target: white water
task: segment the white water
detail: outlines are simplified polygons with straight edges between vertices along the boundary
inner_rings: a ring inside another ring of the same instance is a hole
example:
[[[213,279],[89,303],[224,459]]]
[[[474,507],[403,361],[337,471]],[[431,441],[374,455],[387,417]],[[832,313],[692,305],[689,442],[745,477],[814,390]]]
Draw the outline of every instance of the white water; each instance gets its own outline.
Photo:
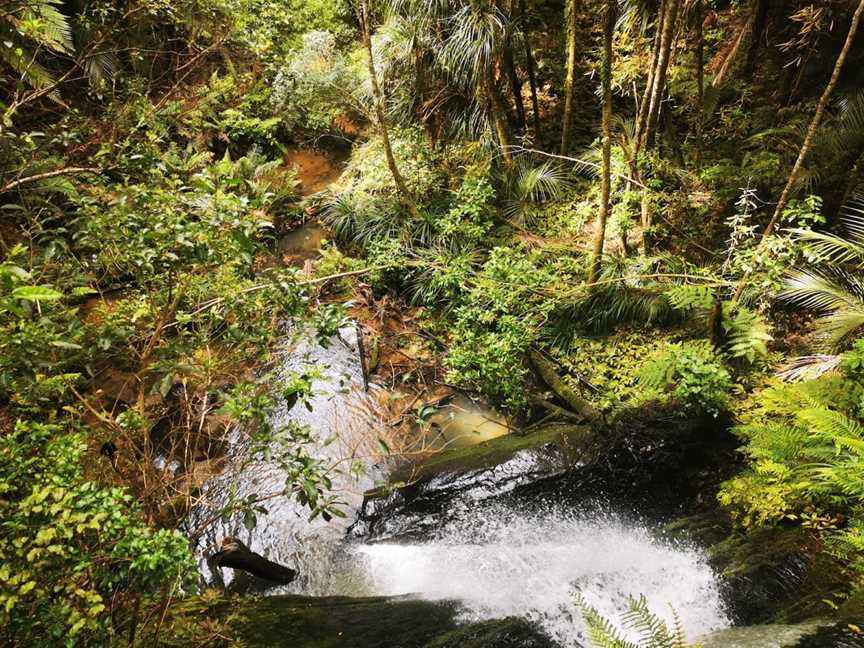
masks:
[[[466,621],[522,615],[538,622],[549,635],[565,646],[579,645],[582,634],[581,616],[572,605],[572,594],[577,588],[591,605],[620,626],[628,596],[645,595],[652,610],[671,623],[674,609],[691,641],[704,633],[729,626],[713,572],[700,552],[688,547],[675,547],[656,540],[640,525],[623,522],[611,513],[593,513],[584,517],[553,508],[526,514],[498,507],[474,512],[471,517],[446,529],[432,542],[421,544],[379,544],[354,548],[355,568],[361,571],[372,594],[393,595],[413,593],[430,600],[456,600],[462,602]]]

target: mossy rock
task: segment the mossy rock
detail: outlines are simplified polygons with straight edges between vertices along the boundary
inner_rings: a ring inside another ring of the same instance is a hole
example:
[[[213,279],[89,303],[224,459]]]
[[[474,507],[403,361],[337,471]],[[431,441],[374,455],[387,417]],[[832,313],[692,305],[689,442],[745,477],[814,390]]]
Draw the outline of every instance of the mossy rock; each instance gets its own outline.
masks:
[[[485,647],[508,648],[555,648],[553,644],[526,621],[513,618],[461,625],[456,622],[456,605],[445,602],[435,603],[408,597],[367,597],[363,598],[331,597],[273,596],[259,599],[242,598],[233,600],[231,605],[243,607],[243,620],[234,628],[243,645],[252,648],[477,648]]]
[[[423,648],[555,648],[556,644],[523,619],[510,617],[505,619],[486,621],[479,623],[463,626],[443,634],[428,644]]]
[[[556,450],[560,470],[575,463],[591,460],[601,446],[600,436],[589,426],[553,424],[541,427],[529,434],[510,434],[494,438],[472,446],[451,449],[431,456],[416,466],[404,467],[396,471],[390,479],[391,486],[409,482],[419,482],[444,473],[464,473],[492,468],[502,464],[521,451],[544,448]],[[369,497],[387,493],[388,488],[368,492]]]
[[[316,598],[297,596],[272,596],[243,603],[245,616],[248,620],[237,628],[239,636],[249,648],[422,648],[433,638],[456,627],[453,606],[406,598],[369,597],[365,598],[331,597]]]

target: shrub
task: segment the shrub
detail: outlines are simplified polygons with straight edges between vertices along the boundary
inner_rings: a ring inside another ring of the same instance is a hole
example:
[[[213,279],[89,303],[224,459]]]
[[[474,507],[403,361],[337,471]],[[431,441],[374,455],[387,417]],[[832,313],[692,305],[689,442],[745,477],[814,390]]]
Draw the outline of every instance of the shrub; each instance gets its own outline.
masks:
[[[750,464],[747,470],[725,483],[718,496],[721,503],[729,507],[737,521],[746,528],[775,525],[781,523],[798,523],[823,537],[833,553],[855,564],[859,576],[864,577],[864,563],[862,559],[864,515],[864,383],[860,370],[863,344],[859,341],[854,350],[845,355],[841,364],[843,375],[825,375],[813,380],[794,384],[775,384],[753,395],[740,423],[734,430],[745,442],[744,449]]]
[[[161,586],[194,586],[195,564],[185,538],[179,532],[149,529],[139,517],[132,499],[122,489],[101,487],[85,478],[80,464],[84,446],[80,436],[58,426],[19,421],[13,432],[0,436],[0,623],[0,636],[10,645],[104,645],[112,632],[109,611],[121,589],[126,595],[150,591]]]
[[[640,380],[648,388],[670,394],[686,408],[699,413],[709,413],[716,417],[727,408],[733,383],[731,376],[716,353],[707,341],[672,343],[652,360],[647,363],[641,371]]]

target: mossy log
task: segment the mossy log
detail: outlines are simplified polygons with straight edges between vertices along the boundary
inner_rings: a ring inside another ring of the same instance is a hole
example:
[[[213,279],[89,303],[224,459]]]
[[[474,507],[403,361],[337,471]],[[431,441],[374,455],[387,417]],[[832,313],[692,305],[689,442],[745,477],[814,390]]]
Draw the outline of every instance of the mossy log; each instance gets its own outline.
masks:
[[[533,365],[545,383],[554,391],[556,395],[569,405],[572,410],[577,413],[587,422],[593,422],[601,420],[601,413],[566,383],[558,374],[552,362],[546,359],[542,354],[535,350],[530,350],[529,356]]]

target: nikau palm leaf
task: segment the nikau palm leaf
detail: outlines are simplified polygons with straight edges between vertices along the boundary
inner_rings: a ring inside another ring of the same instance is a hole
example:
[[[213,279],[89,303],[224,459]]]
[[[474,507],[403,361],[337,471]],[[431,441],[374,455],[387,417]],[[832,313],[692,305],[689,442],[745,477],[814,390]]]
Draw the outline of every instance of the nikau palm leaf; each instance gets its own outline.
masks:
[[[823,260],[824,267],[820,269],[798,269],[788,272],[785,289],[779,295],[780,299],[815,311],[821,315],[816,321],[817,330],[830,348],[841,348],[864,328],[864,279],[861,272],[864,268],[864,202],[856,198],[843,207],[840,220],[849,234],[845,237],[828,233],[796,230],[797,237],[809,246],[812,252]]]

